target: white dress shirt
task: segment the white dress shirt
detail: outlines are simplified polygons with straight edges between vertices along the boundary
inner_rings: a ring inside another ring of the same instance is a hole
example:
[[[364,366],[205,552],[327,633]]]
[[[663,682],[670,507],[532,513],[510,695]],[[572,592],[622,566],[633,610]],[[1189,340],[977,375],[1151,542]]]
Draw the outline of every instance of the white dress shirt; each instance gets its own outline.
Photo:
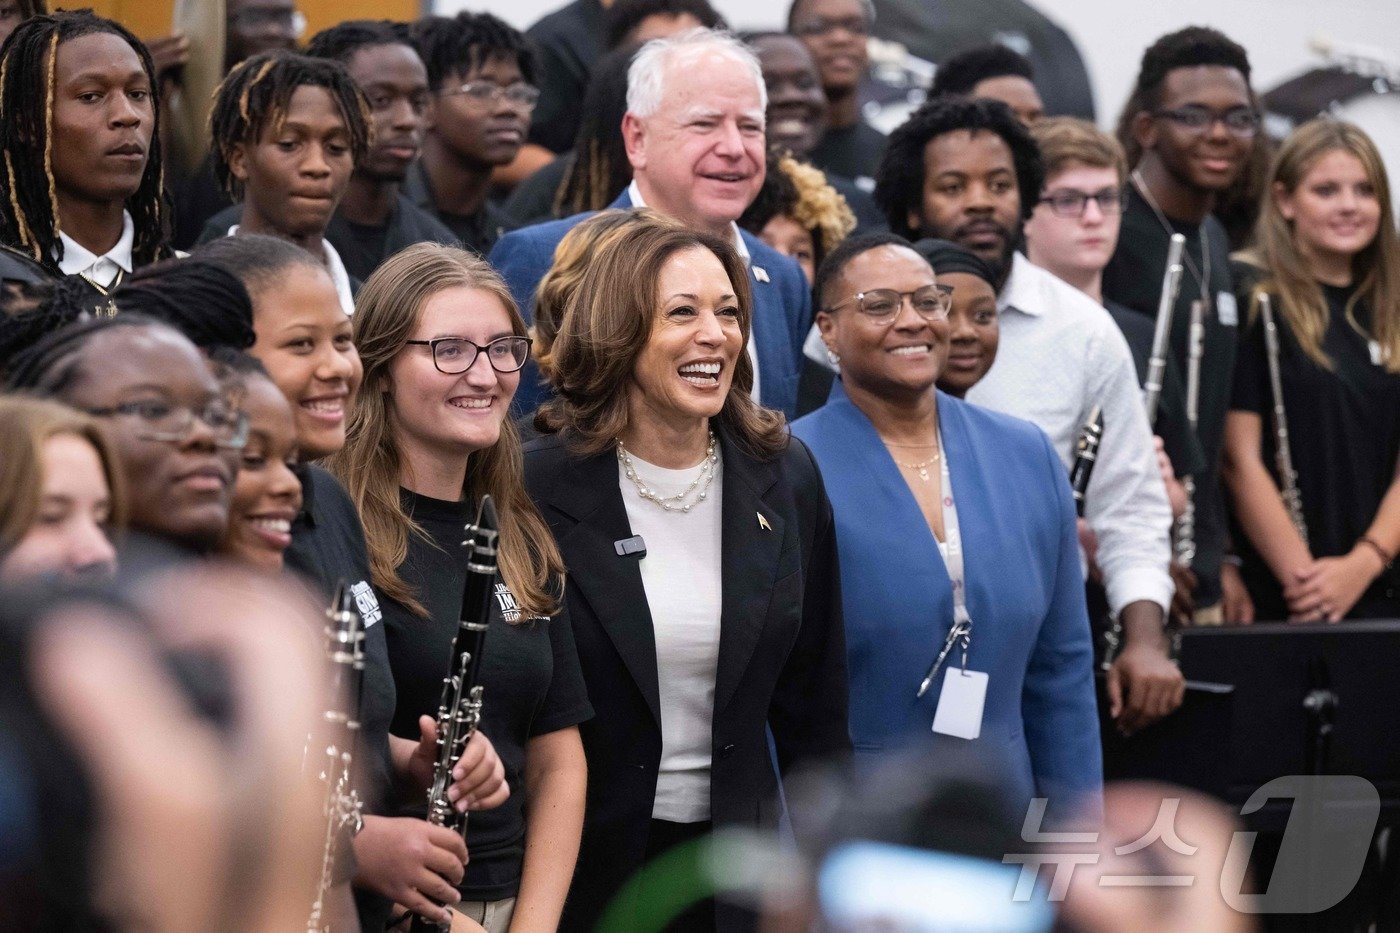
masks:
[[[129,213],[123,210],[123,230],[116,244],[104,254],[98,256],[60,230],[59,234],[64,253],[59,261],[60,271],[65,275],[84,275],[90,283],[105,289],[115,284],[119,275],[130,274],[133,270],[134,223]]]
[[[322,238],[324,264],[333,282],[342,307],[347,315],[354,315],[354,300],[348,272],[337,252],[329,240]],[[236,236],[241,226],[236,224],[229,228],[228,236]]]
[[[753,383],[750,395],[756,403],[760,400],[760,372],[755,342],[753,338],[753,329],[751,324],[747,348],[753,371]],[[751,268],[751,257],[747,246],[736,223],[731,222],[734,244],[746,266]],[[640,208],[647,207],[636,181],[634,179],[629,185],[627,192],[633,207]],[[755,273],[755,283],[751,284],[751,293],[757,282],[757,273]]]
[[[1171,514],[1130,350],[1108,312],[1095,301],[1018,253],[998,298],[1000,338],[996,359],[988,374],[966,394],[968,401],[1029,420],[1047,433],[1068,471],[1078,436],[1095,405],[1102,405],[1104,432],[1086,498],[1086,520],[1098,538],[1097,561],[1104,578],[1110,609],[1115,613],[1134,601],[1149,600],[1168,610],[1174,587],[1169,574]]]

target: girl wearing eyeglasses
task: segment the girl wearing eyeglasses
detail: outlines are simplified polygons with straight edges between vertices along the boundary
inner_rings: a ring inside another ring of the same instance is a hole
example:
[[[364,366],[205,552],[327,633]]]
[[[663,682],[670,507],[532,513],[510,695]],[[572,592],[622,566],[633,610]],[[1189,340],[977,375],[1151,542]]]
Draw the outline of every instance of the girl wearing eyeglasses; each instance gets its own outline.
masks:
[[[556,929],[576,860],[583,818],[586,765],[577,725],[591,716],[567,616],[561,614],[562,560],[547,527],[525,493],[519,437],[508,413],[530,347],[526,327],[504,282],[485,262],[462,250],[426,243],[407,249],[383,263],[359,294],[353,339],[364,362],[365,385],[351,409],[345,448],[328,463],[354,499],[365,525],[374,585],[379,592],[398,700],[391,732],[410,740],[431,734],[458,621],[465,573],[464,526],[471,521],[481,494],[493,495],[500,518],[500,571],[479,679],[484,688],[483,730],[504,762],[511,797],[496,810],[472,814],[466,840],[472,857],[460,882],[457,912],[490,931]]]

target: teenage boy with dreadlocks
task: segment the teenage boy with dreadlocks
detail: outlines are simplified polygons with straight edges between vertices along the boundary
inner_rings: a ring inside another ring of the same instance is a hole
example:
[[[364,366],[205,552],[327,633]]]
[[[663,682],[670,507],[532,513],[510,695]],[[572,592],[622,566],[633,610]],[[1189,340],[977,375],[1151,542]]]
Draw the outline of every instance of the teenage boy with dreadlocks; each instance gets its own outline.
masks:
[[[242,232],[272,235],[296,243],[321,260],[330,274],[346,313],[353,313],[353,283],[335,247],[324,236],[355,166],[364,160],[369,150],[370,116],[365,99],[340,63],[286,52],[270,52],[247,59],[232,70],[217,91],[210,122],[215,175],[234,200],[241,201],[241,219],[232,226],[218,216],[207,225],[200,242]]]
[[[0,150],[3,185],[0,208],[0,277],[9,282],[36,282],[62,275],[79,276],[90,288],[94,311],[108,308],[108,294],[136,268],[170,255],[164,206],[153,64],[143,44],[118,23],[81,11],[31,17],[17,26],[0,55]]]
[[[485,256],[503,233],[516,225],[488,201],[493,168],[511,163],[523,144],[539,92],[534,83],[533,59],[522,34],[492,15],[461,12],[453,17],[427,17],[413,26],[413,36],[427,69],[431,92],[422,158],[409,170],[404,192],[418,204],[435,214],[467,247]]]

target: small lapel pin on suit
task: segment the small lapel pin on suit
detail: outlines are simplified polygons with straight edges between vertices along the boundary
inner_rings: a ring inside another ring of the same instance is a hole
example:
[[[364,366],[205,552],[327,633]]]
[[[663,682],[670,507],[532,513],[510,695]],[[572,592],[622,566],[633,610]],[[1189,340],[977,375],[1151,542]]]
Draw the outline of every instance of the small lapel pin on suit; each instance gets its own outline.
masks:
[[[756,512],[759,527],[763,530],[770,531],[772,530],[771,526],[768,521],[760,512]]]
[[[758,282],[767,283],[771,281],[767,272],[763,267],[753,266],[753,273],[755,278]]]

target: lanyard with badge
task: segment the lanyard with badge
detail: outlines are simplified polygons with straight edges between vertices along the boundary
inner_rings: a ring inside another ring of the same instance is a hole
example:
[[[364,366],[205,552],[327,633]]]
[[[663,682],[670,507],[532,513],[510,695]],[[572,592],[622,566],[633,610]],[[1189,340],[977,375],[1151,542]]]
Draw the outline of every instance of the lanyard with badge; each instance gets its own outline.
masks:
[[[961,666],[948,671],[943,681],[932,726],[934,732],[975,740],[980,734],[988,680],[988,674],[966,668],[973,626],[966,604],[966,575],[957,509],[950,477],[947,449],[943,442],[940,425],[937,433],[940,453],[940,473],[946,556],[945,562],[951,585],[954,609],[954,622],[939,653],[919,687],[915,697],[923,698],[956,646],[961,648]]]

